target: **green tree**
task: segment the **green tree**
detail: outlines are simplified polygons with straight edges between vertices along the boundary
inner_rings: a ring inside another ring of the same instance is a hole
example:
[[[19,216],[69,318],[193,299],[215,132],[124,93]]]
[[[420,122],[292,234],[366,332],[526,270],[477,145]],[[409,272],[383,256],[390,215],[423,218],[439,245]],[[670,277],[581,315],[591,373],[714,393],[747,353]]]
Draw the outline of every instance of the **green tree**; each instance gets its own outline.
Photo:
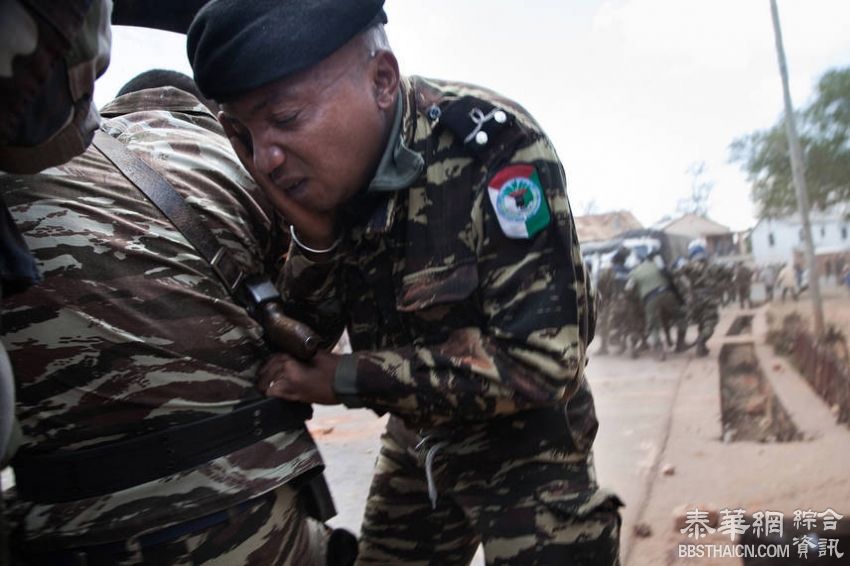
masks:
[[[818,83],[811,103],[796,116],[804,155],[806,179],[809,199],[812,207],[825,208],[837,203],[850,201],[850,67],[828,71],[822,76]],[[752,199],[757,204],[759,218],[787,215],[797,209],[789,157],[784,118],[770,128],[754,132],[734,140],[730,146],[730,161],[739,163],[752,185]]]

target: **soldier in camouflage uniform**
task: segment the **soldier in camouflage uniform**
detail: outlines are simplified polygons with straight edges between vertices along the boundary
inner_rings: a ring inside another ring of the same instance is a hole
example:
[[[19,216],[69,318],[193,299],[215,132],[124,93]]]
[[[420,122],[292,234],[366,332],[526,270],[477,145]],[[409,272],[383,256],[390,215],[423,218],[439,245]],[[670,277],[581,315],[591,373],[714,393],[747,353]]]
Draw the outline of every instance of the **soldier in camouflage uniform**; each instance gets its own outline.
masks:
[[[212,1],[199,15],[188,34],[189,55],[201,91],[223,104],[222,118],[240,157],[292,226],[294,243],[285,267],[282,288],[294,317],[302,318],[322,334],[329,347],[346,327],[355,353],[341,356],[321,352],[311,365],[280,355],[263,369],[269,395],[327,404],[341,403],[390,414],[366,509],[358,562],[365,564],[468,564],[480,541],[488,564],[543,564],[608,565],[618,563],[619,500],[596,484],[591,447],[597,428],[593,400],[585,375],[586,349],[592,336],[594,312],[566,193],[563,169],[547,136],[520,106],[487,90],[469,85],[401,76],[383,31],[382,2],[335,1],[333,10],[322,12],[324,2],[302,3],[291,1],[249,4]],[[291,53],[290,57],[256,60],[253,53]],[[251,60],[251,69],[231,64]]]
[[[608,344],[614,334],[617,330],[620,324],[612,324],[619,319],[616,317],[618,304],[623,300],[623,293],[629,270],[625,268],[624,263],[629,253],[628,248],[619,248],[611,258],[611,264],[602,269],[599,274],[598,285],[599,298],[597,315],[598,319],[596,334],[601,343],[598,353],[603,355],[608,353]]]
[[[735,266],[734,281],[739,303],[741,309],[752,307],[751,294],[751,286],[753,274],[752,270],[740,260]]]
[[[711,263],[705,250],[700,244],[689,247],[689,260],[682,269],[682,275],[687,279],[688,297],[688,316],[690,321],[697,325],[698,334],[696,342],[696,351],[698,356],[706,356],[709,352],[706,343],[712,336],[719,319],[719,297],[716,291],[717,287],[717,281],[721,278],[717,266]]]
[[[661,336],[662,330],[668,338],[668,330],[671,326],[675,326],[677,330],[676,351],[681,352],[686,348],[684,343],[687,324],[680,301],[672,282],[665,272],[660,269],[651,258],[646,258],[630,272],[626,287],[627,291],[634,291],[639,297],[645,313],[645,332],[650,346],[662,362],[666,356]]]
[[[38,260],[44,282],[4,302],[3,328],[16,374],[22,443],[13,465],[22,465],[30,456],[73,452],[135,439],[159,430],[175,430],[205,417],[224,415],[263,395],[256,387],[258,367],[268,353],[260,327],[228,293],[208,264],[167,219],[94,146],[68,164],[31,177],[0,176],[0,190]],[[204,563],[212,559],[225,564],[324,564],[328,528],[307,517],[296,486],[322,471],[321,456],[303,425],[278,432],[198,466],[117,491],[80,498],[65,493],[56,501],[23,490],[29,472],[18,472],[20,498],[15,504],[15,547],[26,563],[151,564]],[[103,108],[106,131],[159,170],[186,199],[246,272],[274,272],[281,253],[270,206],[238,163],[215,117],[191,94],[167,87],[137,91],[118,98]],[[62,468],[34,471],[55,476],[55,483],[67,481]],[[121,469],[103,471],[121,477]]]
[[[2,0],[0,4],[0,171],[21,172],[36,172],[46,167],[59,164],[82,152],[97,127],[97,112],[91,101],[95,79],[106,69],[110,44],[109,19],[111,0],[65,0],[58,2],[35,0]],[[34,261],[4,203],[0,199],[0,299],[34,284],[39,278]],[[13,377],[4,347],[0,343],[0,469],[4,468],[14,448],[12,444],[14,394]],[[5,524],[0,519],[0,565],[8,562]],[[0,494],[0,517],[4,514],[3,498]]]
[[[0,6],[3,30],[0,36],[0,160],[0,170],[19,173],[34,173],[52,165],[60,164],[81,153],[89,143],[99,123],[97,110],[93,103],[94,80],[105,71],[109,61],[111,0],[69,0],[57,3],[34,0],[5,0]]]
[[[715,279],[715,292],[724,307],[734,302],[736,295],[736,288],[734,278],[735,272],[733,267],[717,263],[714,265]]]

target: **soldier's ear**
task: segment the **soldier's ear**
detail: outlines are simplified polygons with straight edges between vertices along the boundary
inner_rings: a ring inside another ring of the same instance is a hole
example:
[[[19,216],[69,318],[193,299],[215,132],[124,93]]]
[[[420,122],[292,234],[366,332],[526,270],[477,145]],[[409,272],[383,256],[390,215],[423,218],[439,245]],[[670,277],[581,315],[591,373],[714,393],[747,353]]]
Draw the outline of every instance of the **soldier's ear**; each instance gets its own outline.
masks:
[[[389,51],[381,50],[375,54],[370,64],[372,85],[374,90],[376,103],[381,110],[385,110],[392,107],[395,101],[395,97],[399,87],[400,77],[398,62],[393,53]]]

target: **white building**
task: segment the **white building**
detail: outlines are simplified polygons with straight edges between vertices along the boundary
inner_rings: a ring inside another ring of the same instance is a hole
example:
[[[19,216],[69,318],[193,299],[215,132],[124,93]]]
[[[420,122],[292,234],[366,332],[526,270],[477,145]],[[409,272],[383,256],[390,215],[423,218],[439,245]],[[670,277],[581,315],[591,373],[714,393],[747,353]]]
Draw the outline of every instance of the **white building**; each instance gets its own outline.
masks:
[[[795,252],[800,253],[804,245],[801,216],[796,213],[787,217],[776,219],[761,219],[751,231],[752,254],[757,265],[765,265],[771,263],[785,263],[792,260]],[[816,255],[833,254],[850,251],[850,204],[841,204],[824,211],[811,210],[810,215],[813,241]]]

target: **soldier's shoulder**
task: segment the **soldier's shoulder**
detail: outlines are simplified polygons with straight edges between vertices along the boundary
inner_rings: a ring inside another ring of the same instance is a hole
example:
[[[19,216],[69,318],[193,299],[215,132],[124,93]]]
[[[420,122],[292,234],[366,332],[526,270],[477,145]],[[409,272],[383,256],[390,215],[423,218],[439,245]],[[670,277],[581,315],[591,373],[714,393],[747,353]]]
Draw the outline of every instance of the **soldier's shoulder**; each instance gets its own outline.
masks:
[[[531,139],[546,138],[542,129],[526,109],[515,101],[487,88],[463,82],[438,80],[419,77],[410,77],[416,97],[417,111],[433,123],[441,125],[454,135],[467,153],[480,157],[497,152],[519,138]]]

